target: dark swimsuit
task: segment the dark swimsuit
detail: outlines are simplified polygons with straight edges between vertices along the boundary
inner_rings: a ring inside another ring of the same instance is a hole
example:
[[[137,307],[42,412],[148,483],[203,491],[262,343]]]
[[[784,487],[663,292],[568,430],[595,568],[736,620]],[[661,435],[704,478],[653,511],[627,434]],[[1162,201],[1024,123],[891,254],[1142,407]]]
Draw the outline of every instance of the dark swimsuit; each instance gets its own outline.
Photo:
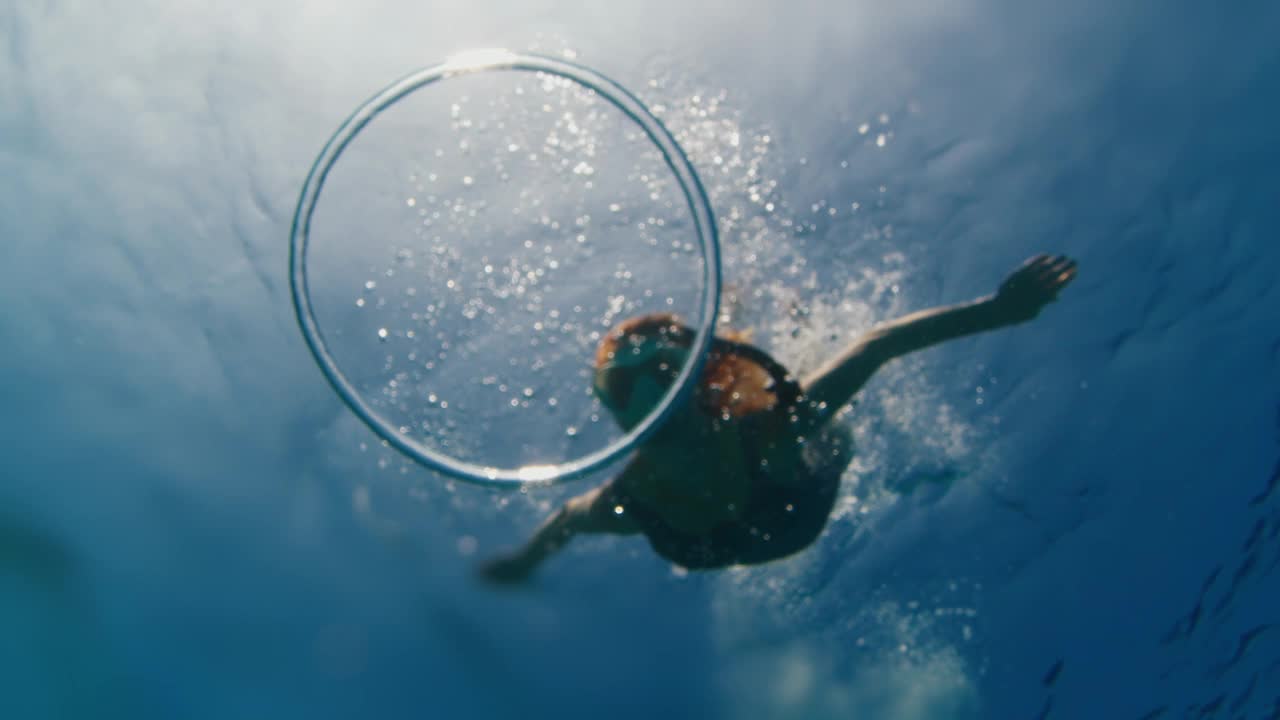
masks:
[[[846,433],[841,435],[838,429],[821,434],[796,450],[800,456],[796,465],[803,478],[789,478],[785,484],[762,468],[756,442],[751,442],[755,423],[778,420],[764,416],[778,412],[788,418],[801,410],[800,387],[777,361],[754,346],[717,339],[715,351],[743,356],[765,369],[772,376],[777,401],[772,408],[744,417],[739,421],[746,438],[747,463],[752,470],[748,503],[741,515],[702,534],[692,534],[672,528],[655,509],[631,498],[619,487],[615,497],[649,540],[655,552],[675,564],[690,569],[712,569],[738,564],[759,564],[785,557],[806,548],[821,534],[834,505],[843,469],[848,464],[851,447]]]

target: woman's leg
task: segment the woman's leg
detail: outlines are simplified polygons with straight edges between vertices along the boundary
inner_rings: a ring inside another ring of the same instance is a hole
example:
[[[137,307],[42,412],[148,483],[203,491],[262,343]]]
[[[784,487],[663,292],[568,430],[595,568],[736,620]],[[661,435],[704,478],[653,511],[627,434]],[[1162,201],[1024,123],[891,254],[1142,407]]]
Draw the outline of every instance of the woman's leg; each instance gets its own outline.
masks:
[[[1006,279],[995,294],[966,303],[920,311],[879,326],[868,333],[835,358],[804,379],[801,384],[806,400],[810,405],[815,424],[823,425],[847,404],[879,367],[893,359],[947,340],[1011,325],[1033,319],[1076,275],[1076,262],[1063,256],[1040,255],[1029,259]]]

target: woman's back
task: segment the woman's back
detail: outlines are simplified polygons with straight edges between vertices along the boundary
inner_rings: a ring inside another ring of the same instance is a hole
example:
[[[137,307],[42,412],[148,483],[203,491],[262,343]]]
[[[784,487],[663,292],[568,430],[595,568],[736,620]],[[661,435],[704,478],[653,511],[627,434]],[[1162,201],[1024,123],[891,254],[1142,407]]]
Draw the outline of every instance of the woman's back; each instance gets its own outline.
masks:
[[[846,428],[829,428],[809,433],[817,425],[807,417],[811,408],[800,400],[798,388],[780,364],[759,349],[723,339],[716,344],[695,395],[659,433],[639,450],[631,467],[611,484],[618,507],[636,523],[660,555],[688,569],[765,562],[791,554],[808,545],[822,530],[833,505],[843,471],[852,457],[852,442]]]

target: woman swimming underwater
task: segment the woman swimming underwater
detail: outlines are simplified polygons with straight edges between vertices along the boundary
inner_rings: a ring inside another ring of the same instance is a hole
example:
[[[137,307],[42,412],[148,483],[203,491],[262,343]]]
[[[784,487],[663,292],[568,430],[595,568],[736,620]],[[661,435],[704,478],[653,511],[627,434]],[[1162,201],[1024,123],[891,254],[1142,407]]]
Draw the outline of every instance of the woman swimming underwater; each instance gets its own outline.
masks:
[[[483,564],[481,574],[493,582],[520,582],[575,535],[583,533],[645,534],[657,554],[690,570],[769,562],[795,553],[810,545],[823,530],[836,498],[841,474],[852,458],[848,427],[831,421],[881,365],[895,358],[952,339],[1032,320],[1076,276],[1076,262],[1063,256],[1038,255],[1021,264],[991,295],[966,303],[916,312],[873,329],[800,383],[764,351],[734,339],[717,338],[691,398],[655,433],[639,447],[623,471],[600,487],[573,498],[542,524],[523,547]],[[596,353],[594,391],[624,429],[635,427],[656,404],[684,364],[694,332],[668,314],[653,314],[623,321],[605,337]]]

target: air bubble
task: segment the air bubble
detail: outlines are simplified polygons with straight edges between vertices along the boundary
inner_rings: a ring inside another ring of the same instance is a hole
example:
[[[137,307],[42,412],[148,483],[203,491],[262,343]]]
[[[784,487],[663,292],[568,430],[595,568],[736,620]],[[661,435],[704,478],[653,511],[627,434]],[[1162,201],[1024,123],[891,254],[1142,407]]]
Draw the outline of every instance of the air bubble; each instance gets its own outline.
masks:
[[[592,71],[554,59],[492,51],[422,71],[395,84],[357,110],[325,147],[308,177],[295,219],[291,251],[291,288],[302,332],[331,384],[350,408],[391,446],[426,466],[463,479],[488,483],[527,482],[535,477],[518,465],[502,466],[508,457],[538,467],[537,480],[558,481],[602,465],[628,450],[672,408],[674,387],[639,428],[624,434],[600,412],[591,391],[590,357],[605,328],[597,322],[607,313],[611,321],[663,308],[662,299],[679,298],[672,310],[699,326],[694,357],[702,355],[711,338],[718,274],[714,220],[693,170],[670,135],[635,98]],[[324,310],[343,305],[349,312],[324,319],[323,336],[307,293],[324,284],[306,279],[309,235],[322,226],[340,246],[338,269],[365,274],[355,282],[358,313],[350,313],[351,286]],[[413,167],[390,174],[400,188],[380,188],[366,169],[385,165],[387,142],[351,143],[357,132],[380,132],[391,107],[403,99],[416,105],[409,122],[419,122],[421,134],[398,145]],[[645,263],[619,268],[614,259],[665,261],[671,239],[679,252],[704,251],[690,281],[669,295],[642,273]],[[499,104],[431,91],[438,104],[420,105],[420,89],[437,84],[466,88],[465,75],[503,69],[468,87],[491,89],[516,77]],[[575,424],[529,422],[527,412],[534,398]],[[632,209],[646,221],[637,243],[622,244],[615,230],[633,224]],[[507,393],[481,393],[478,381],[492,371],[504,377]],[[325,341],[346,342],[338,357],[344,363],[370,361],[347,378]],[[316,209],[322,190],[347,195],[341,210]],[[379,242],[389,246],[385,262],[369,262],[358,253]],[[701,117],[711,118],[719,101],[714,95],[701,98]],[[635,174],[614,176],[617,158],[634,163]],[[587,233],[592,214],[610,218],[598,233]],[[605,121],[621,124],[616,141],[602,136]],[[522,117],[544,128],[535,136],[523,136]],[[537,103],[520,100],[523,84],[536,89]],[[736,154],[719,153],[726,170],[738,163]],[[562,454],[560,464],[546,464],[542,451]],[[400,213],[385,222],[359,213]],[[440,399],[441,388],[457,391],[452,403]],[[377,348],[396,336],[396,353]],[[616,271],[620,288],[608,287],[608,273]],[[347,151],[361,159],[335,166]],[[357,338],[377,338],[362,351]],[[481,252],[494,260],[474,265]],[[447,135],[430,134],[432,121]],[[538,255],[519,254],[520,244]],[[693,378],[688,367],[679,382]]]

